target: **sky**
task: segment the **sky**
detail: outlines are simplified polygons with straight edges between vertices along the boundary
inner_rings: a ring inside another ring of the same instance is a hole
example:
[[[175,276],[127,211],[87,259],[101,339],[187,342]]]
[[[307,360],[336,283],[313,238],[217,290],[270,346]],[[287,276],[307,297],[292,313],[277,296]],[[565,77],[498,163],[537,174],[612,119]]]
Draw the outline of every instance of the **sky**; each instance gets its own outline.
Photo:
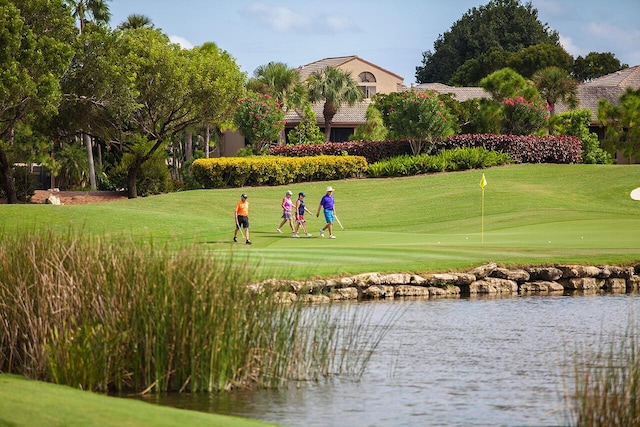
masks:
[[[175,42],[188,49],[206,42],[213,42],[234,57],[241,70],[252,76],[256,68],[271,62],[282,62],[293,68],[325,58],[355,55],[404,78],[405,85],[414,84],[416,67],[422,65],[423,51],[432,50],[438,36],[445,33],[470,9],[488,4],[490,0],[318,0],[314,1],[225,0],[109,0],[112,27],[116,27],[131,14],[141,14],[146,16]],[[640,65],[640,0],[531,0],[540,21],[559,33],[561,44],[572,57],[584,56],[591,52],[611,52],[622,62],[631,66]]]

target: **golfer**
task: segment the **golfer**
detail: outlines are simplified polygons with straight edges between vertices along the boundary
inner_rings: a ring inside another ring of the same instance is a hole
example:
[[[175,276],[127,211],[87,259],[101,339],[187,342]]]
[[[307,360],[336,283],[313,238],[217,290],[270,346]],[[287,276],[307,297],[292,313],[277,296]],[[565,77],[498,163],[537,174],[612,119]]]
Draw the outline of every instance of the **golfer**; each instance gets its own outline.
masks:
[[[326,224],[320,231],[320,236],[324,238],[324,230],[328,229],[330,239],[335,239],[335,235],[333,233],[333,225],[335,214],[335,208],[333,194],[333,188],[329,185],[326,190],[326,194],[322,198],[315,217],[319,217],[320,212],[321,208],[324,209],[324,213]]]
[[[293,223],[293,213],[292,215],[293,201],[291,200],[292,192],[288,189],[285,196],[282,201],[282,205],[283,212],[282,217],[282,221],[276,230],[278,233],[282,233],[281,228],[288,221],[293,235],[295,233]]]
[[[302,192],[300,192],[297,199],[296,204],[296,226],[293,238],[294,237],[300,237],[298,233],[301,226],[305,233],[306,237],[313,237],[308,231],[306,225],[306,221],[304,217],[305,211],[312,214],[306,207],[304,202],[305,194]]]
[[[233,241],[238,242],[237,238],[237,234],[241,227],[243,226],[244,232],[241,231],[246,240],[246,245],[251,245],[249,234],[249,203],[247,200],[247,195],[242,193],[240,201],[237,204],[235,209],[234,216],[236,227],[234,233]]]

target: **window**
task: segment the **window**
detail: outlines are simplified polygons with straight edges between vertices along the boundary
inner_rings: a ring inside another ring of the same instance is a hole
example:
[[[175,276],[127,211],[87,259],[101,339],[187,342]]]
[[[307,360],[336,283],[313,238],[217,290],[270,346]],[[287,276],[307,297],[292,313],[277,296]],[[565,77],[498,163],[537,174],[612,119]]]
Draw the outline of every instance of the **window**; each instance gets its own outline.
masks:
[[[364,83],[366,84],[360,84],[359,86],[362,91],[365,98],[372,98],[376,93],[376,79],[374,75],[370,72],[361,72],[356,79],[358,83]],[[367,85],[366,83],[374,83],[374,85]]]

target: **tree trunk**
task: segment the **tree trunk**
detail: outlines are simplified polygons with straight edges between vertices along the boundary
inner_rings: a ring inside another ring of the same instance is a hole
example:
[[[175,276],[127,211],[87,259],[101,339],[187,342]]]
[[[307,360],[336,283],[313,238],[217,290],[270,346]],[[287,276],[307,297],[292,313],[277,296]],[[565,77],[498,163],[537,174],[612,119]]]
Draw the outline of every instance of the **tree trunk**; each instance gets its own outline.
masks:
[[[0,181],[2,182],[3,186],[7,199],[7,204],[17,204],[18,201],[13,178],[11,172],[11,166],[8,161],[5,151],[4,151],[0,145]]]
[[[130,199],[137,198],[137,189],[136,182],[137,174],[140,168],[142,162],[140,158],[136,158],[129,168],[127,177],[128,197]]]
[[[185,146],[185,162],[189,162],[193,156],[193,140],[191,131],[186,133]]]
[[[89,171],[90,185],[92,190],[97,190],[96,178],[94,161],[92,147],[92,141],[90,135],[86,134],[83,134],[83,137],[85,144],[87,152]]]
[[[329,142],[331,130],[331,126],[333,118],[337,112],[337,109],[333,105],[326,101],[323,108],[323,116],[325,120],[325,142]]]
[[[210,145],[209,147],[210,139],[210,126],[208,125],[206,125],[205,132],[205,158],[209,158],[210,156]]]

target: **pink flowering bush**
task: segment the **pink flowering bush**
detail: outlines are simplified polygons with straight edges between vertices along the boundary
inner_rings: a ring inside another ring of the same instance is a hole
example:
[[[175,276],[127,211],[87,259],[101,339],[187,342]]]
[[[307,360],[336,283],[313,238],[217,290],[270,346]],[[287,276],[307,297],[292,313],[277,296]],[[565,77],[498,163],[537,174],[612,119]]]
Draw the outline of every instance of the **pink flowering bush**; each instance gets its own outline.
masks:
[[[517,97],[505,99],[503,105],[503,120],[502,133],[508,135],[530,135],[542,129],[546,124],[549,117],[550,107],[546,101],[539,100],[529,101],[522,97],[518,96]]]
[[[238,107],[234,116],[234,123],[238,129],[251,143],[255,153],[261,153],[272,141],[276,141],[285,126],[284,116],[284,112],[280,105],[267,94],[252,94],[247,97],[243,98],[238,101]]]
[[[398,139],[404,139],[409,140],[413,154],[419,154],[424,151],[428,152],[432,146],[434,141],[444,138],[453,133],[452,123],[453,119],[448,109],[435,93],[425,92],[403,92],[389,107],[388,121],[391,133]]]

